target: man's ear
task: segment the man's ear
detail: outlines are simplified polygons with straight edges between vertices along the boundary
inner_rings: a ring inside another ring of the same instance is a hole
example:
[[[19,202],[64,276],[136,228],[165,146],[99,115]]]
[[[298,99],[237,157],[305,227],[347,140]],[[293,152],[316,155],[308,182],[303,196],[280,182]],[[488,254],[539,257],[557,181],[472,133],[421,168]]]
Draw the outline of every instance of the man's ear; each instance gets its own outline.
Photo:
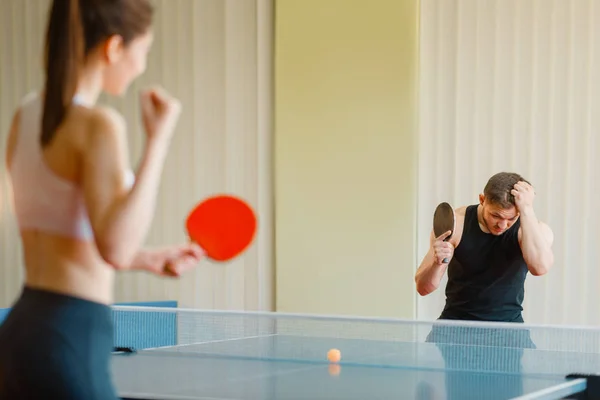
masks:
[[[112,35],[105,41],[101,49],[102,53],[102,59],[108,64],[112,64],[118,62],[122,56],[124,51],[124,47],[123,38],[119,35]]]
[[[485,200],[485,195],[483,194],[479,194],[479,199],[480,205],[484,205],[483,204]]]

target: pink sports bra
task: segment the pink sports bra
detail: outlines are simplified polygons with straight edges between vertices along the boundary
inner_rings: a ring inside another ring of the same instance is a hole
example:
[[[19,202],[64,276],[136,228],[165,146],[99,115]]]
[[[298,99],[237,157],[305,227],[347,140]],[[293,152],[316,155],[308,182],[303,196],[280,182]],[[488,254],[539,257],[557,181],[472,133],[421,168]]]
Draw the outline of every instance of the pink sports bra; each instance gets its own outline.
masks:
[[[41,123],[42,101],[39,95],[31,94],[26,97],[21,106],[20,127],[17,136],[15,149],[9,171],[12,185],[14,207],[19,227],[23,230],[30,229],[37,230],[81,240],[93,240],[93,232],[89,221],[81,188],[74,183],[58,176],[46,165],[39,140]],[[129,186],[133,184],[135,178],[133,172],[129,169],[127,179]]]

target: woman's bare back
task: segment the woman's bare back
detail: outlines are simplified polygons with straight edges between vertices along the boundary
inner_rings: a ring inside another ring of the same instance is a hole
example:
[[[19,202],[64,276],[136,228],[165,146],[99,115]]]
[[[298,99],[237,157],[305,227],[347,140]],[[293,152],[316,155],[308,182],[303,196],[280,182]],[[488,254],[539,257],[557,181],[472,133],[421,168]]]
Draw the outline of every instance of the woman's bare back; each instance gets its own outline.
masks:
[[[98,252],[95,241],[89,238],[70,237],[38,229],[24,228],[20,231],[22,239],[26,277],[26,283],[29,287],[49,290],[107,304],[112,302],[112,289],[115,271],[113,267],[105,262]],[[86,146],[86,133],[89,126],[100,113],[106,112],[79,106],[72,106],[63,123],[56,132],[52,142],[44,148],[40,148],[42,161],[49,172],[59,179],[78,188],[83,187],[82,164]],[[9,137],[6,162],[10,165],[15,155],[15,150],[21,134],[30,134],[34,132],[20,132],[21,124],[21,109],[14,118]],[[52,201],[61,201],[61,199],[52,199]]]

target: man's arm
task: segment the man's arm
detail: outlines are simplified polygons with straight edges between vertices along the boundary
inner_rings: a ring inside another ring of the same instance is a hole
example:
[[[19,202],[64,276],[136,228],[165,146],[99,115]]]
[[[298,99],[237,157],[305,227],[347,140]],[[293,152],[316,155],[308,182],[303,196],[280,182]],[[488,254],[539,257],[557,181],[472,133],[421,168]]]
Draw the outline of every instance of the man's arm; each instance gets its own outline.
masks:
[[[425,296],[431,293],[437,289],[447,268],[448,264],[442,263],[437,259],[435,249],[435,242],[441,240],[443,244],[447,244],[442,240],[448,235],[444,234],[437,239],[434,235],[433,230],[430,235],[430,246],[429,250],[423,259],[415,275],[416,289],[420,296]]]
[[[525,260],[532,275],[539,276],[546,274],[552,266],[554,262],[554,258],[552,247],[554,238],[552,230],[545,224],[539,221],[536,216],[534,211],[533,202],[535,196],[535,192],[532,186],[525,182],[518,182],[510,193],[515,197],[515,202],[520,214],[521,225],[518,234],[518,240]]]
[[[529,270],[532,275],[539,276],[546,274],[550,269],[554,262],[554,256],[552,248],[554,237],[552,230],[548,225],[538,220],[532,207],[528,208],[520,212],[521,226],[518,233],[519,243]]]

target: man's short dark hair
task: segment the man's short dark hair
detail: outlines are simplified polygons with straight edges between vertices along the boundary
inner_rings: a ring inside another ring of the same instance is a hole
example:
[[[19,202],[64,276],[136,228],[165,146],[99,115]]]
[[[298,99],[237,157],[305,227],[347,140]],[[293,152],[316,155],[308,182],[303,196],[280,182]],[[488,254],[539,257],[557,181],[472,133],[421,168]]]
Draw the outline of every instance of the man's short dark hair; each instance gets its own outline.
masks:
[[[523,182],[530,183],[517,173],[505,172],[501,172],[492,176],[488,181],[484,189],[484,195],[487,201],[497,206],[504,208],[509,208],[515,205],[515,201],[514,197],[511,193],[511,191],[518,182]]]

